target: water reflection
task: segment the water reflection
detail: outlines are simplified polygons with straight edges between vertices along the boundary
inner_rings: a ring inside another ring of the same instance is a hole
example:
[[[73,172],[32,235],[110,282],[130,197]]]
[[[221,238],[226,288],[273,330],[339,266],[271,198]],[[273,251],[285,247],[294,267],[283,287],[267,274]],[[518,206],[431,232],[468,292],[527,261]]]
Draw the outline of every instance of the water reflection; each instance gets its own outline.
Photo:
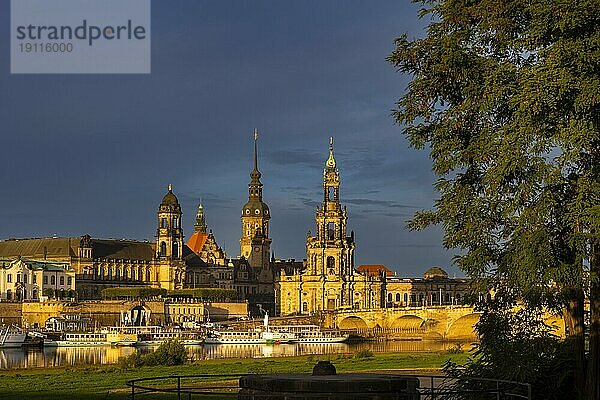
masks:
[[[190,357],[194,360],[232,358],[259,358],[330,354],[351,354],[359,350],[368,349],[374,352],[402,352],[443,351],[455,345],[446,343],[430,341],[393,341],[391,342],[368,342],[347,344],[341,343],[319,344],[254,345],[242,344],[191,346],[187,347]],[[0,369],[18,368],[48,367],[78,365],[111,364],[116,363],[120,357],[124,357],[135,352],[135,348],[129,347],[86,347],[74,348],[62,347],[50,348],[28,348],[0,349]],[[154,351],[155,347],[141,348],[142,352]]]

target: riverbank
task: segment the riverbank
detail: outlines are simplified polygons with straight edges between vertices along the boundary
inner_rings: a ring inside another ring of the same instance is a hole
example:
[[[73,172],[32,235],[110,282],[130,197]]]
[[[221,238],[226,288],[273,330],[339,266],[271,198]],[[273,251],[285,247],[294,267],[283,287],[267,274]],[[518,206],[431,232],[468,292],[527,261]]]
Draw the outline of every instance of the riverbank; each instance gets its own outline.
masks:
[[[21,369],[0,371],[0,398],[4,400],[53,400],[57,399],[78,400],[126,400],[128,393],[125,382],[130,379],[181,374],[189,375],[200,374],[286,373],[310,373],[315,363],[320,360],[329,360],[334,364],[339,372],[358,372],[404,370],[420,370],[434,372],[448,359],[460,364],[465,363],[468,358],[468,353],[451,354],[447,352],[423,352],[421,353],[393,353],[375,354],[371,358],[358,355],[331,355],[309,356],[262,359],[238,359],[204,360],[180,366],[167,367],[163,366],[123,369],[118,365],[82,366],[77,367]]]

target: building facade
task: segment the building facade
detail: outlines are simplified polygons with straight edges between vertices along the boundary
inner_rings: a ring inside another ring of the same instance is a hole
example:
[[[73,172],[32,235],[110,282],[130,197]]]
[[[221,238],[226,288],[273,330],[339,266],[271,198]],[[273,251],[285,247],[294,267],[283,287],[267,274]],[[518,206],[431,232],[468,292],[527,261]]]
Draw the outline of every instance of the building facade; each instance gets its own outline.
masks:
[[[75,271],[66,263],[45,262],[23,259],[19,259],[13,260],[0,260],[2,267],[0,271],[0,299],[7,301],[39,301],[45,298],[52,297],[74,297],[75,285]]]

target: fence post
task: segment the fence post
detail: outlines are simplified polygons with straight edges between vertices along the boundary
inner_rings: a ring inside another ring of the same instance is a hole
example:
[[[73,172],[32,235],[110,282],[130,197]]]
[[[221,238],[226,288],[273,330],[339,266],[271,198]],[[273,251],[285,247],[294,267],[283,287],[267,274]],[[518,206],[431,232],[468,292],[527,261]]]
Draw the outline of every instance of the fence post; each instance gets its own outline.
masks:
[[[131,390],[132,388],[131,396],[132,400],[136,399],[135,398],[135,381],[132,381],[131,384]]]
[[[500,381],[496,380],[496,388],[497,400],[501,399],[500,398],[499,386],[499,382]]]
[[[177,388],[178,400],[181,400],[181,378],[179,375],[177,378]]]

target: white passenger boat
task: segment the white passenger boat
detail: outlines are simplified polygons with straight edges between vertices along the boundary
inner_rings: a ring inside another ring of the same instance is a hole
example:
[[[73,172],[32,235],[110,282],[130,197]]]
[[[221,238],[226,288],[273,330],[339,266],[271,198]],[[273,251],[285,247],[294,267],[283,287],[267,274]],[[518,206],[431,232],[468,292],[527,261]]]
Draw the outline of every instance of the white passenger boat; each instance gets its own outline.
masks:
[[[109,346],[112,344],[107,341],[106,333],[98,333],[86,332],[84,333],[64,333],[57,335],[48,335],[44,340],[44,346],[51,347],[88,347]]]
[[[159,345],[168,340],[177,340],[184,345],[189,346],[202,344],[203,340],[198,333],[190,331],[172,330],[160,330],[155,332],[138,334],[138,339],[134,346],[150,346]]]
[[[282,333],[274,331],[253,330],[245,331],[230,331],[224,330],[218,331],[214,330],[209,332],[207,336],[204,340],[204,344],[281,344],[292,343],[294,340],[294,335],[290,333]]]
[[[342,343],[349,339],[349,335],[336,330],[322,330],[318,325],[287,325],[285,326],[277,326],[278,332],[285,332],[295,334],[295,343]]]
[[[265,315],[264,324],[263,328],[258,328],[253,330],[243,331],[215,330],[209,331],[204,341],[205,344],[283,344],[295,342],[295,334],[290,332],[281,332],[268,326],[268,315]]]
[[[26,339],[26,333],[16,326],[11,325],[7,326],[2,325],[4,326],[0,326],[0,346],[5,348],[10,347],[21,347],[24,343]]]

